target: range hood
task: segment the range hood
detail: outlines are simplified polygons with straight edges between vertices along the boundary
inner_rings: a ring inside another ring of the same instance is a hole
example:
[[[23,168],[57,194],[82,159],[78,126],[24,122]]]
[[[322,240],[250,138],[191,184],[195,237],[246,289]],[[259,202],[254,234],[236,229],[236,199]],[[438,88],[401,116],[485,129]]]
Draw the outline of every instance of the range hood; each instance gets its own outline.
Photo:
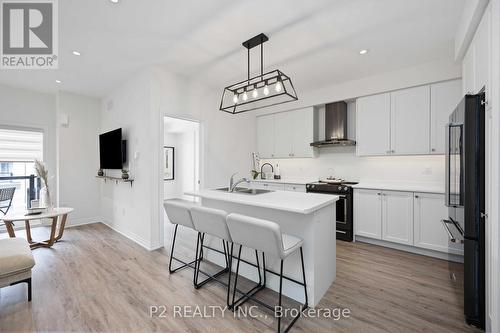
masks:
[[[340,146],[354,146],[356,142],[347,138],[347,102],[336,102],[334,103],[325,104],[325,139],[321,141],[317,141],[310,144],[312,146],[317,147]]]

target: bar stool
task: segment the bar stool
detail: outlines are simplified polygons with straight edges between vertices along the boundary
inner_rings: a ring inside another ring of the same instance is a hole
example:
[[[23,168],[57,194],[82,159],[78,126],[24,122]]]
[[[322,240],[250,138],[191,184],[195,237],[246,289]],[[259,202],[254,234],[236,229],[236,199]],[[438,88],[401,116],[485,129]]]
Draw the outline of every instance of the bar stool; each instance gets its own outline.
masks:
[[[304,287],[305,301],[300,312],[294,317],[290,323],[284,330],[286,332],[291,328],[300,316],[303,311],[308,307],[308,301],[306,281],[302,246],[303,242],[300,238],[282,233],[279,225],[274,222],[238,214],[229,214],[227,218],[227,224],[232,239],[234,243],[239,244],[238,257],[233,293],[233,298],[232,305],[234,310],[245,302],[250,299],[272,311],[276,311],[273,307],[258,300],[253,295],[245,294],[237,302],[235,299],[242,246],[254,249],[263,252],[263,260],[264,280],[266,271],[264,254],[266,253],[281,259],[279,278],[279,296],[278,305],[281,309],[282,301],[283,265],[285,259],[291,254],[298,250],[300,251],[303,283],[295,281],[298,284]],[[278,332],[281,332],[281,316],[278,316]]]
[[[191,265],[197,262],[198,258],[198,249],[199,239],[197,242],[197,246],[195,260],[190,262],[186,262],[178,258],[174,257],[174,250],[176,239],[178,226],[181,225],[188,228],[195,230],[191,216],[190,209],[198,205],[197,203],[185,200],[179,199],[170,199],[164,201],[164,208],[168,218],[171,223],[175,225],[174,234],[171,249],[169,264],[169,273],[171,274],[176,272],[186,267],[196,268]],[[173,259],[181,263],[181,266],[174,269],[172,269],[172,261]],[[203,260],[203,251],[201,251],[201,256],[198,260]]]
[[[199,252],[196,253],[196,260],[194,278],[194,286],[197,289],[210,281],[215,281],[227,287],[227,297],[226,299],[228,307],[230,307],[229,299],[231,275],[231,267],[233,246],[232,241],[226,222],[227,212],[221,210],[199,206],[200,207],[192,207],[190,210],[193,223],[195,228],[198,232],[198,242],[200,242],[200,249],[204,248],[204,235],[207,234],[218,238],[222,240],[223,252],[219,250],[210,247],[210,249],[220,253],[224,255],[226,265],[225,268],[212,275],[205,272],[201,271],[203,275],[207,276],[207,278],[198,284],[198,279],[200,271],[200,263],[198,259]],[[216,278],[229,271],[227,283],[226,283]],[[229,243],[231,243],[231,247],[229,247]]]

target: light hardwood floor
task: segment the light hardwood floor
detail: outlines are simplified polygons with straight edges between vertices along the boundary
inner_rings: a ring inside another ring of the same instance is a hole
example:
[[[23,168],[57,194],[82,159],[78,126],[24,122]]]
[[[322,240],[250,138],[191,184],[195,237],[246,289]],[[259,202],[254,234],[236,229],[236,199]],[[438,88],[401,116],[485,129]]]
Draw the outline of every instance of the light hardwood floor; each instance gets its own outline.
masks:
[[[275,322],[267,311],[259,318],[236,318],[227,314],[223,319],[219,313],[213,318],[173,318],[173,310],[176,305],[208,306],[225,304],[225,291],[220,285],[212,283],[198,290],[192,288],[192,271],[185,270],[170,276],[167,269],[168,251],[162,250],[149,252],[101,223],[67,229],[63,240],[50,249],[37,249],[33,251],[36,263],[33,274],[33,302],[26,302],[25,286],[19,285],[0,289],[0,332],[17,331],[144,332],[154,331],[167,332],[275,332]],[[351,317],[338,320],[328,318],[300,318],[291,332],[475,332],[463,323],[462,298],[449,281],[447,262],[367,244],[337,242],[337,279],[320,303],[317,308],[349,308]],[[149,317],[149,306],[166,305],[166,318]],[[269,290],[262,296],[268,299],[276,294]],[[34,235],[45,232],[44,228],[34,229]]]

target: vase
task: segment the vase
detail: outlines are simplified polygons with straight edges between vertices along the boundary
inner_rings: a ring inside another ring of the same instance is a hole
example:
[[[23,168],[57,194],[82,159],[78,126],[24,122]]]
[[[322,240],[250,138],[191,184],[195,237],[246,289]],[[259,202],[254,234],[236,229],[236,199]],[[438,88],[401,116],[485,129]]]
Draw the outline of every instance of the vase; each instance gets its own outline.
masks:
[[[40,189],[40,207],[50,208],[54,207],[52,205],[49,189],[45,186]]]

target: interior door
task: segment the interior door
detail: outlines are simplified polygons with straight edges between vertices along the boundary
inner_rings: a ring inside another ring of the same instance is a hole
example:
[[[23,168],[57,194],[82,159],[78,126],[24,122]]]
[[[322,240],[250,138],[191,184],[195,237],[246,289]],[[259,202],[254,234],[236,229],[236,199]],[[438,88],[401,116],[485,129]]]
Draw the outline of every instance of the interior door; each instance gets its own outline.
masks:
[[[382,239],[388,241],[394,242],[407,245],[413,245],[413,192],[386,191],[382,191]]]

